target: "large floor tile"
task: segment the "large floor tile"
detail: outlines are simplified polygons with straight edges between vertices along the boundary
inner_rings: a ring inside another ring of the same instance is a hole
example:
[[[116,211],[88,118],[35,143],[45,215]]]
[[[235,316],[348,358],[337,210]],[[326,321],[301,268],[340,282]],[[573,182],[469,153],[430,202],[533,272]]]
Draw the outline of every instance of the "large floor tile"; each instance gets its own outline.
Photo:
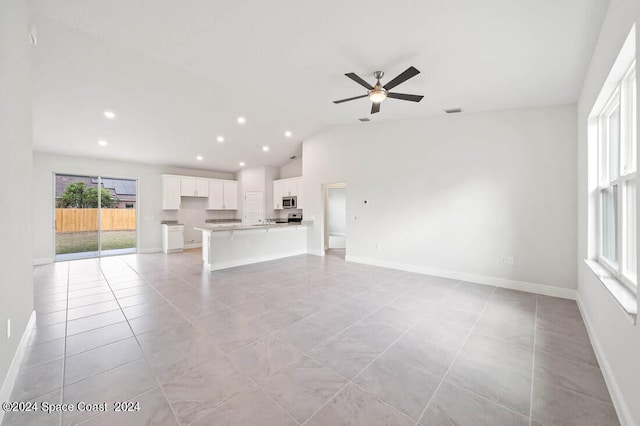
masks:
[[[64,403],[74,404],[80,402],[95,404],[106,402],[110,404],[117,401],[126,401],[157,386],[157,382],[143,359],[131,363],[88,378],[65,387],[64,392]],[[63,425],[71,425],[95,416],[96,412],[85,412],[77,411],[63,413]]]
[[[179,423],[165,397],[159,387],[131,398],[124,407],[134,409],[131,411],[124,411],[120,412],[110,411],[91,418],[79,424],[83,426],[117,426],[140,425],[177,426]]]
[[[414,425],[414,421],[400,412],[373,395],[364,391],[354,384],[350,384],[339,393],[326,405],[316,414],[311,418],[307,424],[311,426],[323,426],[327,425],[342,426],[385,426],[390,425],[407,426]]]
[[[127,322],[121,322],[115,324],[66,337],[66,355],[69,356],[77,354],[87,350],[93,349],[134,336]]]
[[[528,415],[530,407],[531,379],[533,356],[532,351],[527,350],[518,345],[501,340],[479,335],[472,334],[446,376],[445,381],[452,383],[523,414]]]
[[[237,395],[250,389],[253,385],[249,378],[237,369],[226,358],[221,358],[194,370],[189,371],[164,383],[163,388],[169,402],[181,423],[188,424],[211,412],[228,400]]]
[[[570,338],[557,334],[542,330],[538,330],[536,334],[536,351],[542,352],[589,365],[593,367],[600,367],[590,342],[585,340]]]
[[[307,358],[303,353],[282,339],[276,336],[270,335],[250,345],[229,354],[229,358],[259,384],[262,384],[271,377],[281,373],[292,365],[300,362]]]
[[[241,393],[232,398],[209,414],[202,417],[190,424],[194,426],[228,425],[249,426],[293,426],[299,424],[275,402],[259,389],[252,389]]]
[[[262,385],[263,390],[268,394],[299,422],[304,422],[324,404],[339,390],[347,383],[345,379],[327,368],[308,358],[290,366],[284,370],[272,375],[265,379]]]
[[[279,331],[277,335],[281,337],[294,346],[303,351],[308,351],[326,341],[336,334],[334,330],[324,326],[310,318],[298,322],[290,326]]]
[[[335,371],[346,378],[351,379],[359,373],[379,355],[380,351],[373,348],[363,343],[344,335],[338,335],[312,350],[309,354],[312,358]]]
[[[67,336],[69,336],[113,324],[125,321],[125,317],[121,310],[118,309],[89,316],[73,320],[67,322]]]
[[[21,369],[14,386],[11,395],[11,401],[28,401],[35,397],[42,396],[62,387],[63,363],[61,359],[49,363],[27,368]]]
[[[59,426],[61,421],[62,416],[61,413],[48,413],[39,409],[38,411],[6,411],[2,420],[2,426]],[[41,396],[33,398],[29,398],[28,401],[32,402],[54,404],[60,404],[62,401],[62,390],[61,388]]]
[[[419,419],[422,412],[436,390],[440,379],[406,364],[393,358],[383,355],[355,378],[353,382],[364,390],[387,402],[415,420]]]
[[[419,423],[426,425],[442,425],[475,426],[483,425],[490,426],[498,425],[521,426],[529,426],[529,418],[471,393],[447,383],[443,383],[430,403]]]
[[[223,354],[206,338],[198,338],[200,339],[186,341],[167,348],[150,356],[149,361],[152,369],[161,382],[166,382],[178,376],[183,375],[204,365],[210,362],[223,358]]]
[[[542,380],[573,391],[579,393],[586,395],[607,403],[612,404],[607,387],[602,374],[599,368],[560,357],[539,352],[535,354],[534,376],[536,380]]]
[[[134,337],[119,341],[71,356],[67,357],[65,363],[65,385],[68,385],[122,365],[127,364],[137,359],[142,358],[143,355]]]
[[[544,425],[583,426],[616,426],[620,424],[613,406],[608,404],[543,381],[535,380],[533,388],[533,401],[532,416],[533,420]]]
[[[440,327],[435,324],[427,329],[423,327],[415,332],[411,331],[403,336],[387,350],[386,355],[440,378],[447,372],[468,335],[466,330],[456,328]]]

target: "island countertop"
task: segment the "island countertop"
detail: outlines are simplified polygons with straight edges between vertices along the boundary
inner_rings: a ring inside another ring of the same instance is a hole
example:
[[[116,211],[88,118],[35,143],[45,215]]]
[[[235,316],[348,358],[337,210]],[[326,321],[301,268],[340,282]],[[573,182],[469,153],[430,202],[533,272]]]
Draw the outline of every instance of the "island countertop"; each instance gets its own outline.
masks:
[[[300,227],[304,227],[308,226],[313,223],[309,221],[304,221],[301,223],[277,223],[254,225],[243,225],[241,224],[237,225],[219,226],[221,225],[214,226],[207,224],[201,227],[195,227],[194,230],[209,232],[241,231],[248,230],[273,229],[291,228]]]

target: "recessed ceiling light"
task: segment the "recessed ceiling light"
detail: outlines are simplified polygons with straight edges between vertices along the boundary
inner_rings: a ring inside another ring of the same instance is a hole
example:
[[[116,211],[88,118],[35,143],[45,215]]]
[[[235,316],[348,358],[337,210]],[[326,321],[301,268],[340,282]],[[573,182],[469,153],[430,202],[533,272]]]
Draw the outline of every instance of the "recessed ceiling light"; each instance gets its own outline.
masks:
[[[240,124],[244,124],[246,123],[246,119],[243,117],[241,116],[237,118],[237,122]]]
[[[202,161],[203,160],[203,156],[199,155],[195,158],[199,161]]]
[[[107,141],[103,140],[99,140],[97,143],[101,146],[104,147],[108,145]]]
[[[223,143],[224,141],[225,140],[223,136],[218,136],[216,139],[218,143]]]
[[[115,118],[115,114],[111,111],[105,111],[104,114],[105,117],[109,119],[113,119]]]
[[[292,136],[292,132],[290,131],[286,131],[285,133],[285,137],[290,138]]]
[[[246,166],[245,165],[245,162],[241,161],[240,163],[239,161],[239,166],[242,167]]]
[[[269,147],[268,146],[264,146],[263,145],[262,150],[265,152],[269,151]]]

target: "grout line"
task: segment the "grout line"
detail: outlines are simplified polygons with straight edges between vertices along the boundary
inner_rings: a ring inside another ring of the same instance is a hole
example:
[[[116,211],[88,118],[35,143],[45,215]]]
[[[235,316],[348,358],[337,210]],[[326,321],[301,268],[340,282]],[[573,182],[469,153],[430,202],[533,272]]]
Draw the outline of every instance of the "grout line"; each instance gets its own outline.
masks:
[[[530,401],[529,422],[529,426],[532,426],[533,418],[533,398],[534,384],[535,380],[534,377],[535,367],[536,345],[537,324],[538,310],[538,295],[536,295],[535,300],[536,300],[534,322],[533,348],[532,362],[531,373],[531,382]]]
[[[491,299],[495,293],[497,287],[494,288],[491,294],[487,299],[483,308],[476,319],[476,320],[470,329],[462,344],[450,364],[431,397],[422,411],[419,417],[416,422],[417,425],[420,420],[425,414],[428,408],[437,394],[445,380],[450,370],[453,366],[457,360],[462,351],[481,318],[485,311]]]

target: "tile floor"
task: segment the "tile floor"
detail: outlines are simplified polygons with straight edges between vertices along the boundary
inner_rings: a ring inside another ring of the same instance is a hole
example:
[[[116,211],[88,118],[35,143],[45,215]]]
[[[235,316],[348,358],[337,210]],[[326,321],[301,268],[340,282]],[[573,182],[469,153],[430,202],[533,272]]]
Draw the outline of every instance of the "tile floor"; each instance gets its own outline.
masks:
[[[11,399],[17,401],[45,401],[51,403],[109,403],[128,401],[138,403],[138,412],[7,413],[1,425],[131,425],[146,424],[169,425],[300,425],[613,425],[619,423],[575,301],[571,301],[353,263],[334,257],[301,256],[212,273],[203,271],[199,250],[176,254],[134,255],[60,263],[35,268],[34,279],[37,322]]]

